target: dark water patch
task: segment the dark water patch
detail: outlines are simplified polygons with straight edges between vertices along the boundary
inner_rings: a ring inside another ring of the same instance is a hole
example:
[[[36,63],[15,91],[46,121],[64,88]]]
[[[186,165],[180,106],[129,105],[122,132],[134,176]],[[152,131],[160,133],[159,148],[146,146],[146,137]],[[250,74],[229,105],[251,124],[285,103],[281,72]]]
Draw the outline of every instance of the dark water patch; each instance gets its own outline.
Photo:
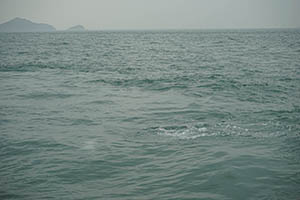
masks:
[[[9,72],[13,71],[20,72],[24,72],[33,71],[38,68],[42,68],[46,66],[38,65],[34,65],[36,66],[29,64],[21,64],[19,65],[0,65],[0,71],[3,72]]]
[[[115,102],[110,100],[94,100],[96,101],[92,101],[87,104],[94,104],[99,105],[97,104],[101,105],[104,104],[104,105],[108,104],[109,105],[115,104]],[[85,102],[84,104],[86,104]]]
[[[46,124],[50,126],[68,127],[71,126],[93,126],[101,124],[101,121],[87,118],[73,117],[64,117],[60,115],[56,116],[55,115],[51,117],[45,117],[40,120],[41,121]],[[78,112],[80,112],[79,110]]]
[[[43,99],[64,99],[69,98],[75,96],[72,94],[56,93],[40,92],[37,92],[33,93],[24,95],[20,95],[18,96],[26,99],[42,100]]]
[[[142,79],[139,78],[135,79],[115,79],[111,80],[105,79],[100,79],[89,81],[87,82],[92,83],[101,83],[108,84],[115,87],[125,88],[136,87],[145,89],[150,90],[167,91],[171,89],[182,89],[187,88],[187,86],[183,84],[179,84],[175,82],[174,81],[173,83],[171,79],[147,79],[149,78]]]
[[[25,55],[29,53],[30,52],[24,51],[19,51],[18,54],[21,55]]]
[[[0,126],[3,125],[7,124],[12,122],[12,120],[8,119],[0,119]]]
[[[72,125],[95,125],[99,123],[95,123],[93,120],[85,119],[73,119],[72,122],[71,126]]]
[[[1,65],[0,63],[0,72],[33,72],[48,69],[58,69],[65,70],[72,69],[73,67],[72,65],[59,63],[36,63],[32,62],[34,63],[24,63],[12,65]]]
[[[12,193],[10,193],[6,191],[0,191],[0,198],[7,199],[20,199],[29,198],[30,196],[31,195],[27,195],[21,194],[23,195]],[[3,183],[2,188],[4,190],[6,190],[6,186],[3,186],[7,183]]]
[[[54,47],[59,46],[63,46],[71,44],[68,42],[49,42],[48,45],[51,46],[56,46]]]

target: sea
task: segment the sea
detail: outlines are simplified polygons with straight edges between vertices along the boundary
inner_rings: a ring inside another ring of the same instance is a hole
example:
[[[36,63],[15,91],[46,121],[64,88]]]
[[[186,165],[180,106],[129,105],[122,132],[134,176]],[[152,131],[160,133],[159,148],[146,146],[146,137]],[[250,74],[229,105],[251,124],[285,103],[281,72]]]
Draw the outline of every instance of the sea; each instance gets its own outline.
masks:
[[[80,200],[109,199],[116,200],[174,200],[196,199],[213,200],[296,200],[300,199],[300,29],[253,29],[249,30],[163,30],[63,32],[41,33],[0,33],[0,199],[18,199],[38,200],[49,199]]]

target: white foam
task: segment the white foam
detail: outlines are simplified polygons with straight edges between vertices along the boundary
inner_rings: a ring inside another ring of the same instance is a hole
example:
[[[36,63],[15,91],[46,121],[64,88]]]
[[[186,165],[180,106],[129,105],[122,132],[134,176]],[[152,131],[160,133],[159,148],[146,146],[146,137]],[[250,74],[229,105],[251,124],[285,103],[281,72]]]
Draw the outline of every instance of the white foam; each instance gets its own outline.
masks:
[[[205,127],[199,128],[193,127],[189,127],[182,129],[175,129],[177,128],[172,129],[168,129],[160,127],[159,129],[158,127],[158,132],[157,132],[159,135],[166,136],[176,137],[182,139],[195,139],[199,137],[204,137],[209,136],[211,135],[207,132],[207,128]]]
[[[236,124],[226,123],[218,123],[213,126],[209,127],[200,127],[197,125],[180,126],[168,127],[160,127],[156,129],[156,134],[163,136],[175,137],[181,139],[195,139],[201,137],[224,137],[228,136],[233,137],[243,137],[262,138],[266,138],[281,137],[287,135],[288,130],[284,129],[275,130],[271,132],[262,131],[258,128],[253,125],[253,127],[243,127]]]

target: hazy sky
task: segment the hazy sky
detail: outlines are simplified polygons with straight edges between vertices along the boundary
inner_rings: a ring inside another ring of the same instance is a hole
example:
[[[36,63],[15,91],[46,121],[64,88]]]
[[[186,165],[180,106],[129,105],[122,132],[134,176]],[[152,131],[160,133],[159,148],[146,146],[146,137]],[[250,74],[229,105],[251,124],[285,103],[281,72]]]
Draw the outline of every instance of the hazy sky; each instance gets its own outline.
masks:
[[[300,0],[0,0],[0,23],[2,23],[16,17],[26,18],[35,22],[49,23],[59,29],[64,29],[74,25],[81,24],[90,29],[196,29],[219,28],[277,28],[300,27]]]

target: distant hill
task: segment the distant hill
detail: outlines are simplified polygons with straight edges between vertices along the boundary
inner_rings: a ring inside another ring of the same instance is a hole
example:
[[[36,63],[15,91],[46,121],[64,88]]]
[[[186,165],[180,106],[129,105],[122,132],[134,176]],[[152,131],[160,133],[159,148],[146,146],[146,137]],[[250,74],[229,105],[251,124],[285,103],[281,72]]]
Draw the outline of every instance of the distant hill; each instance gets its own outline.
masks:
[[[52,26],[48,24],[39,23],[35,23],[29,20],[17,17],[17,18],[14,19],[9,21],[2,24],[0,24],[0,32],[47,32],[56,31],[56,29]]]
[[[66,30],[69,31],[85,31],[86,29],[81,25],[78,25],[71,27],[68,29]]]

